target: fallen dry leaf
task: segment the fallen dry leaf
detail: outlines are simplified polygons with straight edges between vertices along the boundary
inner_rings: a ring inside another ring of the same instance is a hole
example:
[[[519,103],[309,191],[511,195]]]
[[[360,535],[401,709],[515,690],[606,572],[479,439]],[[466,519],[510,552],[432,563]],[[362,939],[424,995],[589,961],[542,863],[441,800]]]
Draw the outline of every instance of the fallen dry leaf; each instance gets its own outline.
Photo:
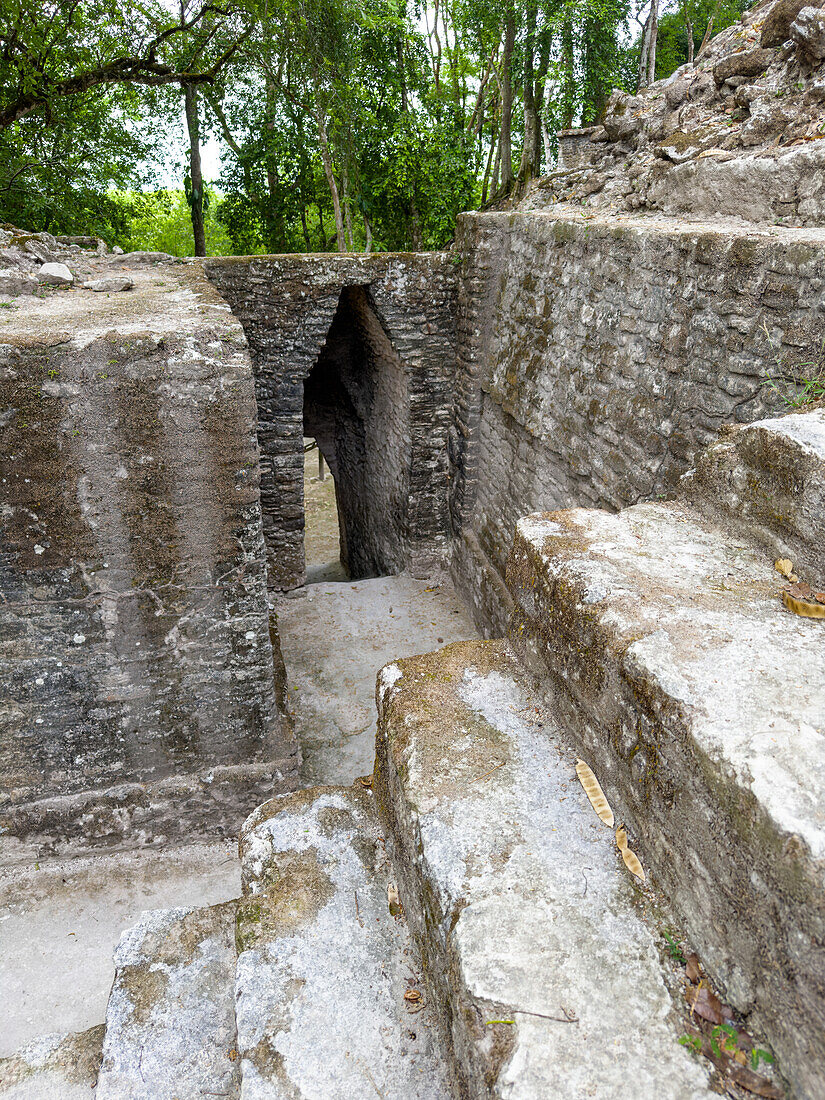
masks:
[[[706,985],[701,984],[692,1005],[692,1011],[697,1015],[713,1024],[718,1025],[725,1023],[732,1015],[731,1010],[726,1008]]]
[[[775,570],[790,580],[795,581],[799,579],[793,575],[793,563],[788,559],[780,559],[775,562]]]
[[[686,962],[686,975],[692,983],[698,982],[701,977],[699,959],[697,953],[692,953],[688,955]]]
[[[356,779],[356,784],[365,789],[371,789],[373,785],[373,774],[361,776]]]
[[[583,760],[579,759],[576,764],[576,772],[582,786],[596,813],[605,824],[611,827],[614,825],[614,815],[598,781],[590,768]]]
[[[637,856],[628,846],[627,835],[623,825],[616,830],[616,842],[618,847],[622,854],[623,860],[629,871],[643,882],[646,880],[645,872]]]
[[[405,991],[403,995],[405,1001],[412,1003],[416,1003],[421,1002],[422,996],[419,990],[412,988]]]

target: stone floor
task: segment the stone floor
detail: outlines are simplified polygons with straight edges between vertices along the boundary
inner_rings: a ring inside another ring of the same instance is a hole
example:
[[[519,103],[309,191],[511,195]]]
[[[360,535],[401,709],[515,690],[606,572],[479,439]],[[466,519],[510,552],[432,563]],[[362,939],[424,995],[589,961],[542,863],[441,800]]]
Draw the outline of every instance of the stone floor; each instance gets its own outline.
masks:
[[[139,850],[64,861],[49,861],[0,871],[0,1057],[10,1055],[25,1043],[43,1034],[83,1030],[103,1021],[113,974],[113,951],[123,930],[136,922],[142,910],[183,905],[206,905],[234,898],[240,893],[240,873],[236,843],[224,841],[155,851]]]
[[[376,676],[382,666],[393,659],[428,652],[451,642],[479,637],[450,584],[399,576],[357,581],[327,582],[310,585],[278,601],[276,610],[288,680],[289,697],[304,758],[303,785],[351,783],[357,776],[372,772],[373,766],[376,713],[374,697]]]

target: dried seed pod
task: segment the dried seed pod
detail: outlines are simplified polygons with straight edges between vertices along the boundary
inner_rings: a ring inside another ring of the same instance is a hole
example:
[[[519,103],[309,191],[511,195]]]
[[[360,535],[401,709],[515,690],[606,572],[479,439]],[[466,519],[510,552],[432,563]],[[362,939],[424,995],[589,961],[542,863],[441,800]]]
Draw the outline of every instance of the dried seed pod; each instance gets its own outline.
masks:
[[[647,881],[645,872],[637,856],[628,846],[627,835],[623,825],[616,830],[616,842],[617,846],[621,852],[625,865],[629,871],[643,882]]]
[[[802,617],[821,619],[825,619],[825,604],[821,603],[818,599],[810,599],[796,596],[787,591],[783,591],[781,597],[783,603],[788,610]]]
[[[580,782],[594,809],[602,821],[611,828],[614,824],[614,815],[598,781],[590,768],[583,760],[579,759],[576,765],[576,772]]]

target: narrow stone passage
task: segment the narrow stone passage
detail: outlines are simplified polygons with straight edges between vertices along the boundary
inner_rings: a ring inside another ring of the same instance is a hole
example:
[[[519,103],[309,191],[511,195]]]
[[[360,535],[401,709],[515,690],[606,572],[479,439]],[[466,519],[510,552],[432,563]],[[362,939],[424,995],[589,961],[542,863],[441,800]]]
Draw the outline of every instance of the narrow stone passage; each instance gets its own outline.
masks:
[[[276,610],[288,680],[289,702],[303,754],[302,785],[351,783],[357,776],[372,772],[373,767],[376,712],[374,699],[376,675],[383,665],[396,658],[432,651],[450,642],[478,638],[478,634],[449,583],[398,576],[351,582],[325,582],[311,585],[279,600]]]

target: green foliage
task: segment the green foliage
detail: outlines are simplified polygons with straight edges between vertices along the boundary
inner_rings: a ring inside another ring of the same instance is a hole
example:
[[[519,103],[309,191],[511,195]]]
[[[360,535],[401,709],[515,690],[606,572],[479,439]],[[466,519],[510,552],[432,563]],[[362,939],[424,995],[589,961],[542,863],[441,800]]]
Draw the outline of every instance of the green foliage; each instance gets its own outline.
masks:
[[[183,191],[157,190],[145,193],[127,192],[113,192],[110,198],[121,214],[121,229],[111,241],[127,251],[139,250],[162,251],[178,256],[192,255],[194,245],[189,203]],[[218,217],[220,202],[210,201],[207,207],[205,222],[208,251],[210,255],[225,255],[233,253],[232,241],[225,227]]]
[[[124,8],[115,0],[3,0],[0,11],[0,217],[34,229],[95,233],[122,245],[186,254],[195,247],[190,223],[204,217],[208,252],[276,252],[345,249],[401,250],[442,247],[451,239],[458,212],[506,197],[553,164],[556,129],[598,120],[612,86],[632,88],[636,71],[626,29],[631,0],[439,0],[439,5],[393,0],[231,0],[225,3],[155,0]],[[198,144],[208,136],[217,137],[223,150],[218,192],[198,184]],[[151,165],[171,160],[179,169],[180,191],[150,191]],[[678,12],[662,18],[661,65],[678,61]],[[184,84],[187,91],[189,150],[165,147],[163,133],[181,123]],[[683,0],[693,5],[694,37],[701,37],[710,0]],[[723,0],[718,27],[741,0]]]
[[[656,71],[657,80],[667,77],[688,60],[688,36],[687,21],[691,23],[694,43],[694,52],[697,53],[701,45],[709,19],[713,16],[713,35],[739,20],[743,12],[751,6],[751,0],[678,0],[676,6],[660,18],[657,44]]]

